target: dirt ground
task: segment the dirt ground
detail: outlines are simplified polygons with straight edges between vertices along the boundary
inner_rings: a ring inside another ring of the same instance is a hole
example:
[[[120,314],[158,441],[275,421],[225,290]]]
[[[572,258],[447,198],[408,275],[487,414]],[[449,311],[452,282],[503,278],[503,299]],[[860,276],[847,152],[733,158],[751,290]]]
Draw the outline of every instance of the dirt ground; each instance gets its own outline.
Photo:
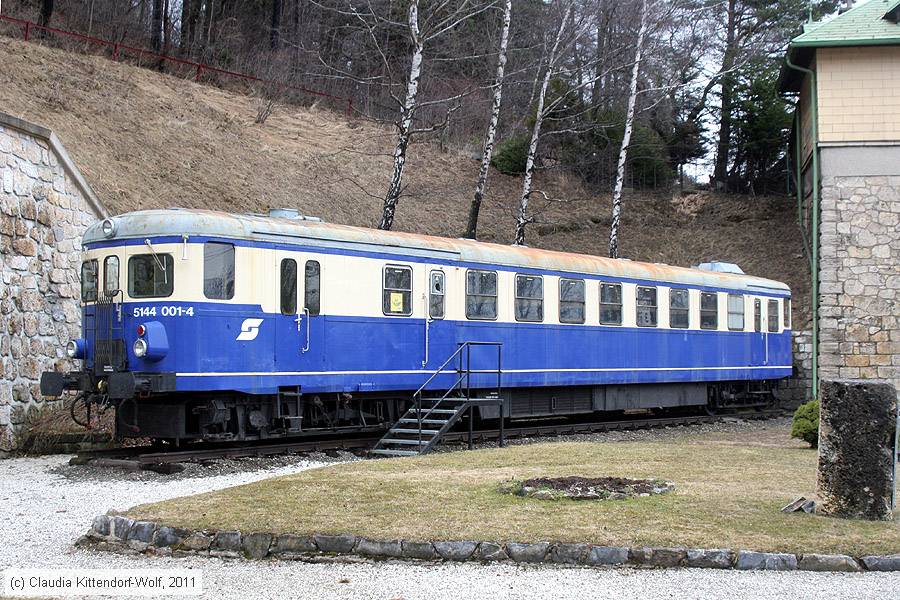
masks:
[[[291,207],[336,223],[373,226],[380,216],[381,198],[390,174],[391,129],[317,107],[279,106],[264,125],[255,125],[256,101],[250,97],[93,56],[72,54],[0,36],[0,110],[54,129],[103,202],[114,213],[171,206],[215,208],[233,212],[262,212],[271,207]],[[625,198],[620,242],[622,257],[685,266],[708,260],[736,262],[748,273],[787,282],[794,291],[796,329],[807,319],[808,274],[791,198],[699,194],[677,199],[666,193],[628,193]],[[406,175],[407,187],[397,214],[396,229],[455,237],[462,234],[479,164],[472,157],[422,142],[412,145]],[[610,202],[608,189],[587,189],[574,178],[555,172],[542,172],[535,185],[556,201],[546,205],[532,201],[539,214],[526,239],[530,246],[604,255],[608,237]],[[490,176],[479,236],[486,241],[509,242],[514,228],[513,215],[521,180],[494,172]]]

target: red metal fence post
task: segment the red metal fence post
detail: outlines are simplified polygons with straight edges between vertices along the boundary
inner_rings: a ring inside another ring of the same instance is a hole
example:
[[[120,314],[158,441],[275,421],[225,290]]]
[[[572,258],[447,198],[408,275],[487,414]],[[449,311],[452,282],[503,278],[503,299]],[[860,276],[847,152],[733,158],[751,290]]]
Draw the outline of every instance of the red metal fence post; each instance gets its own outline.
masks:
[[[24,39],[25,41],[29,41],[30,36],[31,22],[26,22],[25,25],[24,35]]]
[[[119,54],[119,44],[115,42],[114,47],[113,60],[118,60]]]
[[[202,64],[198,64],[196,70],[195,81],[200,83],[203,66]]]

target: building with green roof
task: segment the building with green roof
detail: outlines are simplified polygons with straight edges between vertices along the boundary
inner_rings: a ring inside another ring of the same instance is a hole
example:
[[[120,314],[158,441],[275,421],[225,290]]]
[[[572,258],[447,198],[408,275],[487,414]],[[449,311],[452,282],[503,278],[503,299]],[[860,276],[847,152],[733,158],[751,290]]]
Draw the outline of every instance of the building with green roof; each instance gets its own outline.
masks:
[[[900,389],[900,187],[900,0],[868,0],[821,22],[810,23],[790,42],[779,82],[781,93],[795,101],[791,155],[798,199],[798,217],[805,234],[813,287],[813,320],[809,344],[809,375],[814,396],[820,379],[860,379],[889,381]]]

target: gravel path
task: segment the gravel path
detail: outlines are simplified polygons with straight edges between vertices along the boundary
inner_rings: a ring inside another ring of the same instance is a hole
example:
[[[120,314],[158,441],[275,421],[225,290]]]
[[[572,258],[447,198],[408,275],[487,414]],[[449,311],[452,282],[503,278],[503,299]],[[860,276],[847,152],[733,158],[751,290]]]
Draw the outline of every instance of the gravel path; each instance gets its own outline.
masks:
[[[594,569],[462,564],[409,564],[398,562],[246,562],[215,559],[127,556],[73,549],[72,542],[86,531],[94,515],[140,503],[207,491],[322,466],[329,460],[294,459],[271,463],[262,461],[212,467],[213,475],[205,476],[197,469],[185,476],[138,475],[108,470],[98,472],[64,466],[68,457],[0,460],[0,567],[115,568],[197,568],[203,571],[205,598],[359,598],[394,599],[519,598],[523,596],[570,598],[755,598],[897,598],[900,593],[900,574],[875,573],[849,574],[719,572],[711,570],[672,570]]]

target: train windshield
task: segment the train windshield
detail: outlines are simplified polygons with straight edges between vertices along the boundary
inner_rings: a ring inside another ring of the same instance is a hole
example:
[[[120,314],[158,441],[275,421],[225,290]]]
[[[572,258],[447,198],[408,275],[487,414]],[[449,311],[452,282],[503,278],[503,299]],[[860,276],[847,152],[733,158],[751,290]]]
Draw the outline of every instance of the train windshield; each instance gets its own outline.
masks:
[[[128,283],[129,295],[134,298],[168,297],[173,293],[174,285],[174,261],[170,254],[144,254],[133,256],[128,261]]]

